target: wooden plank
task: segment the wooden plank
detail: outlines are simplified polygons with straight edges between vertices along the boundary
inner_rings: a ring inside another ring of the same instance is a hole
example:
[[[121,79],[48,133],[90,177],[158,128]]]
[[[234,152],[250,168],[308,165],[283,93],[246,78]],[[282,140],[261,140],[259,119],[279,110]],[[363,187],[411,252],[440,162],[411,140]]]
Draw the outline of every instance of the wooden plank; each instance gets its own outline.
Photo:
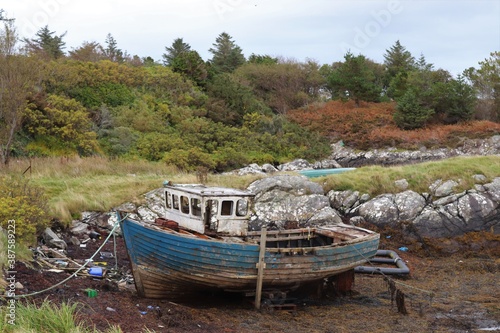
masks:
[[[255,302],[255,308],[260,309],[261,302],[262,288],[263,280],[263,276],[265,265],[264,259],[265,255],[266,245],[266,231],[268,230],[264,226],[261,231],[260,247],[259,252],[259,257],[257,265],[258,271],[256,291]]]

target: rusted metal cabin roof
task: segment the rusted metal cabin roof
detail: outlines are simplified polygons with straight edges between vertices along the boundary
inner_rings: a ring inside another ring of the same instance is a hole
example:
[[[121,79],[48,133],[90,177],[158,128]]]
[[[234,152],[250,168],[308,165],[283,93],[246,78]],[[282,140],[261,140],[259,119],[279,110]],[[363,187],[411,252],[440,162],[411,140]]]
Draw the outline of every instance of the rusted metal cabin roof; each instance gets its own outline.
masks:
[[[222,197],[238,196],[243,197],[252,197],[256,196],[252,192],[244,190],[234,189],[235,188],[215,187],[208,186],[201,184],[173,184],[170,182],[164,182],[164,188],[183,192],[197,195],[201,197],[211,197],[215,196]]]

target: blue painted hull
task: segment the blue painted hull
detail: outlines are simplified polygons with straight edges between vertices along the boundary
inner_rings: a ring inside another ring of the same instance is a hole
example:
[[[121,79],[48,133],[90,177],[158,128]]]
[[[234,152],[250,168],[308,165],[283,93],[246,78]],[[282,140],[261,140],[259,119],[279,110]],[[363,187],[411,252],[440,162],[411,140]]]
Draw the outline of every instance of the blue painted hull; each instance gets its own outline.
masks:
[[[248,242],[234,238],[222,240],[200,235],[178,232],[147,223],[142,223],[129,219],[123,219],[120,224],[131,262],[137,291],[140,296],[151,298],[177,298],[193,292],[209,290],[221,290],[242,291],[255,290],[257,281],[257,271],[256,264],[259,259],[259,244]],[[367,262],[369,258],[375,255],[379,245],[379,235],[365,230],[367,234],[352,240],[330,245],[306,248],[288,249],[282,252],[276,249],[267,248],[264,260],[266,264],[263,276],[263,288],[277,288],[282,289],[295,288],[303,284],[321,280],[352,269]],[[359,231],[365,229],[355,228]]]

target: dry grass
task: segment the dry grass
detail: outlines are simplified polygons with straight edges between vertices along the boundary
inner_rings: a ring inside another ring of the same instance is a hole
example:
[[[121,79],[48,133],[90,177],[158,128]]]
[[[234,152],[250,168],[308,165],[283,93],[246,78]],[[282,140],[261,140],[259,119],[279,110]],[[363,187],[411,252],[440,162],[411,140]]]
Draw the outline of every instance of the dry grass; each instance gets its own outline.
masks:
[[[438,161],[402,166],[389,167],[375,166],[363,167],[347,173],[338,174],[320,178],[316,180],[322,184],[326,192],[330,190],[356,190],[362,193],[368,193],[373,196],[384,193],[396,193],[402,191],[394,185],[394,181],[402,179],[406,179],[409,184],[409,189],[419,193],[429,192],[429,186],[438,179],[447,180],[454,180],[460,185],[454,190],[458,192],[474,188],[475,180],[471,177],[476,174],[481,174],[487,176],[487,182],[500,175],[500,156],[480,156],[478,157],[459,157]]]
[[[21,159],[12,161],[8,166],[0,170],[0,175],[23,175],[30,178],[33,183],[42,187],[49,199],[50,215],[66,223],[79,216],[82,211],[106,211],[125,202],[143,202],[142,194],[160,187],[165,180],[172,180],[178,183],[196,183],[200,181],[195,173],[185,173],[163,163],[148,162],[143,160],[113,160],[105,158],[93,157],[86,158],[73,157],[69,158],[47,158]],[[251,176],[242,177],[223,175],[208,175],[206,183],[238,188],[244,188],[259,177]]]

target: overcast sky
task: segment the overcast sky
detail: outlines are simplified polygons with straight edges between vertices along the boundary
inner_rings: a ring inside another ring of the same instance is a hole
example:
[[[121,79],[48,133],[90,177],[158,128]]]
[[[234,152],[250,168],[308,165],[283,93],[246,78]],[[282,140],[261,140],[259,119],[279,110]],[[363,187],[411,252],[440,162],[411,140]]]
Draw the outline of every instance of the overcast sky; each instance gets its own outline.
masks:
[[[16,25],[21,36],[32,38],[38,30],[46,25],[58,35],[65,33],[66,51],[79,47],[84,41],[104,43],[107,34],[111,33],[117,42],[120,49],[141,57],[149,56],[159,61],[165,50],[177,38],[182,38],[207,61],[213,56],[208,51],[220,33],[227,32],[248,58],[252,53],[291,58],[301,62],[310,59],[326,65],[341,60],[348,50],[356,55],[360,54],[383,64],[383,54],[398,40],[417,59],[422,53],[428,62],[455,75],[470,67],[479,67],[478,62],[488,58],[491,52],[500,50],[500,0],[272,0],[81,0],[0,0],[0,9],[4,10],[9,18],[16,18]]]

